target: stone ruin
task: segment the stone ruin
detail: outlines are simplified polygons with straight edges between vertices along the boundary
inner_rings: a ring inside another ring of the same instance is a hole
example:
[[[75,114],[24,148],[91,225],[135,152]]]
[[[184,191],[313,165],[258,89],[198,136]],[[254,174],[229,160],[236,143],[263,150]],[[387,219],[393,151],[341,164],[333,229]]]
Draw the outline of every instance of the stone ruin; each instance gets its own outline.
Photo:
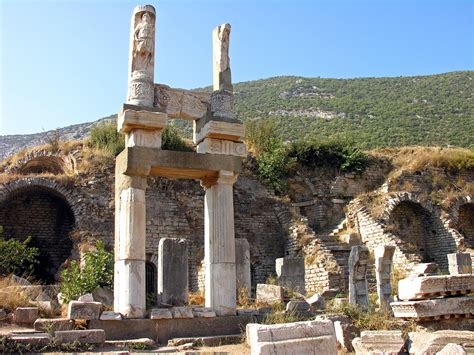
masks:
[[[187,90],[175,89],[154,82],[155,34],[155,9],[148,5],[135,8],[132,17],[129,60],[129,78],[127,99],[118,116],[118,131],[125,135],[126,148],[116,159],[116,195],[114,310],[129,318],[144,318],[145,312],[146,210],[145,192],[148,176],[181,179],[199,179],[205,191],[205,258],[205,293],[206,307],[213,309],[218,315],[232,315],[236,313],[236,281],[233,192],[232,186],[241,170],[241,158],[247,154],[243,141],[244,127],[234,116],[229,51],[230,25],[226,24],[216,28],[213,33],[213,52],[214,90],[209,96],[199,95]],[[193,121],[193,140],[197,147],[197,152],[161,151],[161,135],[169,120],[175,118],[181,118]],[[164,279],[179,276],[179,269],[186,269],[188,265],[180,265],[175,269],[167,269],[165,264],[178,256],[179,242],[165,241],[160,246],[160,264],[161,270],[158,288],[166,303],[171,299],[166,288],[172,284]],[[176,296],[183,303],[187,297],[181,294]],[[161,250],[170,243],[168,252]],[[174,247],[177,253],[168,255]],[[188,278],[180,274],[179,280]],[[165,274],[173,271],[172,276]]]

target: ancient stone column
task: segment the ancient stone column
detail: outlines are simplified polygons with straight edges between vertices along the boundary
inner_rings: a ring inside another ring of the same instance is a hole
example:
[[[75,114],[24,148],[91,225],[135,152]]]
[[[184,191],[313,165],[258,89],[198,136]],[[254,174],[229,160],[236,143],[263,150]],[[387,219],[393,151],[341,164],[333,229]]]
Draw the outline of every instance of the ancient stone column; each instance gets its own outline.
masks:
[[[158,250],[158,302],[175,305],[185,305],[188,301],[188,294],[189,290],[188,283],[188,249],[186,239],[174,238],[162,238],[159,243]]]
[[[472,274],[472,264],[471,255],[468,253],[454,253],[450,254],[447,254],[449,270],[450,275]]]
[[[155,40],[155,23],[156,15],[154,7],[150,5],[136,6],[132,14],[130,36],[129,63],[129,73],[128,86],[127,103],[139,106],[153,107],[154,95],[154,62]]]
[[[235,252],[236,256],[236,276],[237,288],[239,289],[243,288],[247,289],[247,293],[248,297],[251,297],[251,274],[250,251],[250,247],[247,239],[243,238],[236,238],[235,241],[236,248]]]
[[[217,315],[234,315],[236,311],[236,277],[235,254],[234,220],[233,197],[233,185],[238,175],[230,171],[220,171],[217,180],[213,181],[203,181],[203,185],[206,189],[205,198],[205,306],[213,309]]]
[[[233,90],[231,75],[229,51],[230,37],[231,25],[228,23],[215,27],[212,34],[213,46],[213,91],[224,90],[232,92]]]
[[[377,286],[378,302],[380,306],[387,306],[392,300],[391,273],[393,256],[395,251],[395,246],[379,246],[374,249],[375,263]]]
[[[366,307],[369,305],[368,294],[368,289],[366,275],[369,256],[369,249],[365,246],[352,246],[349,258],[349,303],[356,304]]]
[[[122,175],[118,175],[116,182],[116,213],[115,254],[114,279],[114,311],[120,313],[129,318],[143,318],[146,310],[145,297],[145,249],[146,215],[145,192],[146,181],[142,178],[132,178]]]

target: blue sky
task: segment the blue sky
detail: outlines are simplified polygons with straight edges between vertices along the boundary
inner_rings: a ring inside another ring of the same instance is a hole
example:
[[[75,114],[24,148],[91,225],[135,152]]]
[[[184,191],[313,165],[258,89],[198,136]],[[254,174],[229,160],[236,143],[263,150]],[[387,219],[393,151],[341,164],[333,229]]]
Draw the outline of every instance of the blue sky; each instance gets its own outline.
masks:
[[[242,0],[161,0],[152,2],[158,12],[156,42],[155,81],[176,87],[191,88],[206,86],[212,84],[211,33],[214,26],[227,22],[232,24],[230,57],[234,83],[282,75],[333,77],[339,78],[385,76],[420,75],[474,69],[474,1],[468,0],[363,0],[341,1],[337,0],[315,1],[291,0],[258,1]],[[103,1],[0,0],[1,51],[0,134],[27,134],[94,120],[117,112],[126,95],[130,17],[136,1]]]

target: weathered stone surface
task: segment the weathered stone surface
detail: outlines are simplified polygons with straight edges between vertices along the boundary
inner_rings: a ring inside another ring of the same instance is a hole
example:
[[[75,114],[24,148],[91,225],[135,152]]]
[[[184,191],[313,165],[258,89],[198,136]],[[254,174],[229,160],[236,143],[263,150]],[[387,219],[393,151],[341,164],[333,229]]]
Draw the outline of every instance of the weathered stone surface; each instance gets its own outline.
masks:
[[[333,322],[334,324],[336,339],[339,346],[349,352],[353,351],[352,341],[358,336],[360,335],[360,330],[349,321],[337,320]]]
[[[310,297],[311,298],[306,299],[306,301],[310,306],[312,310],[321,310],[325,308],[325,298],[321,295],[317,293]]]
[[[171,312],[170,309],[162,308],[151,309],[150,319],[172,319],[173,317]]]
[[[247,341],[250,345],[251,349],[251,354],[260,354],[264,355],[269,354],[337,354],[335,333],[333,323],[329,321],[311,321],[272,325],[248,324],[246,329]]]
[[[436,275],[439,269],[439,268],[438,264],[434,263],[419,263],[421,264],[416,264],[412,269],[410,275],[416,277],[421,276]]]
[[[448,343],[442,350],[436,353],[436,355],[463,355],[467,354],[463,346],[453,343]]]
[[[123,348],[128,347],[126,348],[130,348],[131,343],[132,344],[136,346],[139,345],[144,347],[145,348],[151,348],[156,346],[156,342],[152,339],[148,338],[139,338],[137,339],[115,340],[110,340],[105,342],[107,346],[108,345],[112,345],[116,347]],[[114,355],[118,355],[117,352],[114,352]],[[130,355],[130,352],[127,352],[126,355]]]
[[[426,300],[396,302],[390,303],[395,317],[408,318],[428,318],[445,316],[466,315],[470,315],[474,314],[474,297],[453,297],[449,298],[441,298]]]
[[[403,338],[401,331],[393,330],[395,331],[363,331],[360,337],[356,338],[351,342],[356,353],[357,354],[384,353],[391,353],[398,354],[404,349],[405,341]]]
[[[92,291],[92,294],[95,302],[101,302],[105,307],[109,307],[113,306],[114,300],[114,298],[113,291],[108,288],[98,287]]]
[[[366,274],[367,272],[367,267],[369,256],[369,249],[365,246],[352,246],[349,258],[349,303],[356,304],[367,307],[369,305],[368,296],[368,290]]]
[[[92,294],[90,293],[82,295],[78,299],[78,301],[83,302],[93,302],[95,301]]]
[[[39,315],[39,308],[37,307],[20,307],[15,310],[14,315],[14,319],[15,323],[22,324],[32,324],[35,322]]]
[[[0,321],[2,321],[6,319],[8,315],[6,311],[2,308],[1,310],[0,308]]]
[[[229,52],[231,25],[227,23],[215,28],[212,33],[213,53],[213,86],[214,90],[226,90],[231,91],[233,90],[231,76]]]
[[[102,306],[101,302],[89,302],[71,301],[68,306],[68,319],[81,320],[86,320],[99,319],[100,313]]]
[[[191,308],[187,307],[174,307],[170,309],[173,318],[193,318],[193,312]]]
[[[443,349],[448,343],[462,344],[465,349],[470,349],[470,351],[474,351],[474,332],[470,331],[448,330],[439,330],[441,331],[419,333],[421,332],[415,332],[409,333],[409,349],[410,354],[433,354]]]
[[[447,254],[448,260],[449,272],[451,275],[472,274],[472,264],[471,255],[468,253],[453,253],[451,254]]]
[[[197,318],[209,318],[216,317],[216,313],[214,311],[210,310],[201,310],[203,311],[197,310],[193,310],[193,316]]]
[[[247,157],[247,149],[245,144],[226,140],[219,139],[205,138],[202,142],[197,145],[196,152],[202,154],[208,153],[211,154],[219,154],[232,155],[242,157]]]
[[[118,129],[120,133],[129,135],[132,130],[140,129],[154,131],[161,131],[167,126],[168,120],[167,115],[161,112],[155,112],[151,110],[144,110],[139,107],[133,107],[126,105],[124,105],[118,115],[117,120]]]
[[[44,333],[28,333],[24,334],[16,334],[11,336],[11,339],[15,340],[17,342],[25,344],[44,346],[50,343],[52,338],[50,334]]]
[[[154,89],[154,107],[156,107],[167,114],[169,118],[180,118],[188,120],[198,120],[205,116],[208,112],[210,106],[208,93],[204,93],[180,89],[170,88],[169,86],[161,84],[155,84]]]
[[[125,140],[125,145],[128,147],[134,147],[136,146],[154,148],[161,148],[162,138],[162,130],[148,130],[139,128],[131,129],[131,131],[126,135]]]
[[[305,272],[304,257],[284,257],[282,258],[277,258],[275,262],[276,268],[276,272],[278,280],[279,285],[287,287],[304,294],[305,288]]]
[[[122,315],[119,313],[112,311],[103,311],[100,316],[100,320],[120,320],[122,319]]]
[[[209,121],[202,127],[200,131],[194,132],[193,140],[195,144],[202,142],[206,138],[210,138],[227,140],[237,142],[242,142],[245,135],[245,129],[242,123],[235,123],[219,121]]]
[[[408,278],[400,280],[398,286],[398,297],[402,300],[412,300],[429,298],[442,295],[461,294],[471,293],[474,288],[474,275],[441,275],[439,276],[428,276],[413,278]]]
[[[284,295],[283,287],[275,285],[265,284],[257,284],[256,294],[257,302],[262,303],[266,303],[270,304],[277,303],[282,303]]]
[[[239,289],[246,288],[248,297],[251,297],[251,275],[250,252],[250,247],[247,239],[243,238],[236,238],[235,241],[236,267],[236,282],[238,291]]]
[[[334,298],[340,293],[340,290],[338,289],[328,289],[321,292],[321,296],[326,300]]]
[[[395,250],[395,246],[387,246],[378,246],[374,248],[375,266],[377,285],[378,303],[382,306],[387,306],[392,300],[391,276],[392,262],[393,257]]]
[[[100,344],[104,343],[106,338],[104,330],[100,329],[89,329],[85,330],[73,330],[55,331],[54,334],[55,338],[58,342],[65,343],[70,343],[76,341],[78,341],[83,344],[87,343],[88,344]]]
[[[188,299],[188,249],[186,239],[170,238],[162,238],[159,243],[158,252],[158,301],[161,302],[174,305],[183,305],[187,303]]]
[[[75,325],[73,320],[65,318],[46,319],[40,318],[34,322],[34,330],[42,332],[47,332],[59,330],[73,330]]]
[[[296,300],[292,300],[288,302],[286,306],[286,311],[289,312],[305,312],[309,311],[310,307],[310,305],[305,301]]]

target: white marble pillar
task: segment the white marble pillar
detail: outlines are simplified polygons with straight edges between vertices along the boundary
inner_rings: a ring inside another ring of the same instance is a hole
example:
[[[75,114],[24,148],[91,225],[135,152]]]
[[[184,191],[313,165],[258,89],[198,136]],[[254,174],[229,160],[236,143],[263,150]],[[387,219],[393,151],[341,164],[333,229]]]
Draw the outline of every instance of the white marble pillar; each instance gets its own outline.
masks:
[[[215,311],[217,315],[234,315],[236,311],[236,276],[235,253],[234,219],[233,200],[233,185],[236,180],[237,175],[230,171],[220,171],[217,181],[211,182],[203,183],[206,189],[205,200],[205,305]]]
[[[145,191],[142,189],[130,187],[121,191],[118,212],[116,240],[114,276],[114,311],[122,314],[128,318],[143,318],[146,312],[145,281],[145,247],[146,225],[146,214]]]

